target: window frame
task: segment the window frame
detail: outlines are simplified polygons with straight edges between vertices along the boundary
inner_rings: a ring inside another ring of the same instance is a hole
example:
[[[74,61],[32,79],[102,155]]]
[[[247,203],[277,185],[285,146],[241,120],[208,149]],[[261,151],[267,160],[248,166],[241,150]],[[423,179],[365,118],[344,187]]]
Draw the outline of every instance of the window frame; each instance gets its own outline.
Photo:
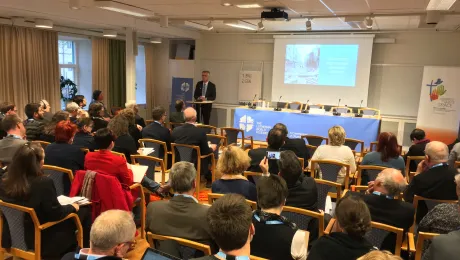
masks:
[[[74,82],[77,86],[78,89],[80,79],[79,78],[79,71],[78,44],[73,40],[62,39],[58,39],[58,41],[63,41],[72,42],[73,44],[73,58],[75,62],[72,64],[63,64],[59,63],[59,71],[62,77],[61,70],[63,68],[72,68],[74,71]],[[58,50],[58,52],[58,57],[60,54]]]

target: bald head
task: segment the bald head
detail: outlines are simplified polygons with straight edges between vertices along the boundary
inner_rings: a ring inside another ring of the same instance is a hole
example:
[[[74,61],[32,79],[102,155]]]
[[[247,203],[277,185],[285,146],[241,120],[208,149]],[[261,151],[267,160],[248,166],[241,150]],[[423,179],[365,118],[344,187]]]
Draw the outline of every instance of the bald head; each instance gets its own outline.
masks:
[[[189,123],[195,123],[197,118],[197,113],[195,109],[190,107],[184,110],[184,117],[186,122]]]
[[[387,168],[379,173],[375,181],[374,186],[374,190],[393,197],[398,195],[405,190],[407,184],[405,179],[400,170],[391,168]]]
[[[428,162],[431,166],[435,164],[447,162],[448,161],[449,151],[447,145],[441,142],[437,141],[433,141],[429,143],[428,143],[425,148],[425,154],[428,158]]]

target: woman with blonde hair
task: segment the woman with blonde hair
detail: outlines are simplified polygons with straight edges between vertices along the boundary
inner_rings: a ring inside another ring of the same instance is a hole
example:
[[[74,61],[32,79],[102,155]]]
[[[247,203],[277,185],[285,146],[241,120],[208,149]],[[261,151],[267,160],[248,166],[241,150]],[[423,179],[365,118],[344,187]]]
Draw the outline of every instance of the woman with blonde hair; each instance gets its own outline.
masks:
[[[402,260],[402,258],[398,256],[393,255],[391,252],[386,251],[382,251],[374,250],[376,251],[372,251],[361,257],[356,260]]]
[[[345,141],[346,135],[345,131],[342,126],[334,126],[329,129],[328,133],[329,139],[329,144],[319,146],[316,150],[311,160],[333,160],[350,165],[350,171],[355,173],[356,169],[355,157],[352,151],[349,147],[344,145]],[[346,174],[346,169],[342,168],[339,173],[336,181],[339,183],[344,184],[344,178]]]
[[[242,175],[245,170],[250,166],[250,159],[248,154],[239,147],[230,145],[231,146],[226,147],[219,158],[217,165],[217,172],[222,175],[220,179],[212,183],[212,192],[224,194],[231,193],[239,194],[243,196],[247,199],[253,201],[257,201],[257,194],[256,187],[253,183],[248,181],[247,178]]]

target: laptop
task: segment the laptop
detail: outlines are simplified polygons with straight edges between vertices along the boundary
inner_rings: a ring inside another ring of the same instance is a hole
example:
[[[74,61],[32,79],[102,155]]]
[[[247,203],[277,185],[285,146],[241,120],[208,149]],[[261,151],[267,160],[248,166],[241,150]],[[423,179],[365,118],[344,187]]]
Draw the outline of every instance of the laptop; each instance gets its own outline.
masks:
[[[160,251],[156,249],[151,248],[147,248],[142,257],[141,260],[181,260],[181,259],[170,255],[166,253]]]

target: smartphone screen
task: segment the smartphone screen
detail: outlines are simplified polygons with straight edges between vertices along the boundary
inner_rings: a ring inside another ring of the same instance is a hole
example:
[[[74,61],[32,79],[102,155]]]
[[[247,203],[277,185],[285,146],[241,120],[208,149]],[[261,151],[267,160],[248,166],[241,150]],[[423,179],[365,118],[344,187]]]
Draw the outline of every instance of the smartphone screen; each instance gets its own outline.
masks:
[[[272,160],[279,160],[280,158],[280,152],[278,151],[267,151],[267,156],[266,154],[267,159]]]

